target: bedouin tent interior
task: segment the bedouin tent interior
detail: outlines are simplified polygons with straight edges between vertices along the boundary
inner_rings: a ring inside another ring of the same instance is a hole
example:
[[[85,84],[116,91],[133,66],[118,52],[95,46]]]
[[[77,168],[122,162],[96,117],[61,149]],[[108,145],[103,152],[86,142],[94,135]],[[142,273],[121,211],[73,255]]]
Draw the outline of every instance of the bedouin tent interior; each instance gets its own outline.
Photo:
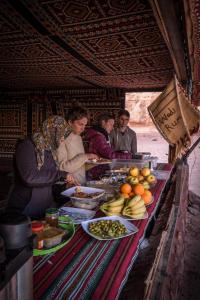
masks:
[[[16,139],[29,134],[36,129],[50,113],[65,114],[72,101],[77,101],[90,110],[90,123],[94,122],[98,114],[103,110],[115,113],[124,105],[126,91],[162,91],[172,78],[174,73],[190,93],[193,103],[197,105],[200,101],[198,15],[199,1],[168,1],[166,10],[166,1],[95,1],[22,1],[2,0],[0,14],[1,22],[0,77],[1,105],[0,116],[0,157],[10,157],[14,150]]]
[[[0,0],[0,148],[1,174],[12,170],[12,158],[17,140],[32,133],[49,115],[54,114],[65,116],[72,103],[77,102],[89,110],[90,116],[89,126],[95,122],[99,114],[106,111],[116,115],[119,110],[125,106],[125,92],[140,92],[163,91],[175,75],[183,87],[187,92],[189,101],[195,106],[200,106],[200,56],[199,19],[200,1],[196,0],[149,0],[84,0],[80,1],[48,0]]]

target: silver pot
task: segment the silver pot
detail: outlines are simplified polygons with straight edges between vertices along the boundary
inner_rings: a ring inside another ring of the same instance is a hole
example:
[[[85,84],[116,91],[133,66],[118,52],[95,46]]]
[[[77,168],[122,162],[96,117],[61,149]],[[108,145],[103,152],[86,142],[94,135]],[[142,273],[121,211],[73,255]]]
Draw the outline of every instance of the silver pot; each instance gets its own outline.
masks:
[[[32,234],[31,226],[31,222],[30,218],[22,214],[10,213],[5,213],[0,216],[0,234],[4,240],[5,244],[5,248],[9,250],[14,249],[19,249],[23,247],[28,245]]]

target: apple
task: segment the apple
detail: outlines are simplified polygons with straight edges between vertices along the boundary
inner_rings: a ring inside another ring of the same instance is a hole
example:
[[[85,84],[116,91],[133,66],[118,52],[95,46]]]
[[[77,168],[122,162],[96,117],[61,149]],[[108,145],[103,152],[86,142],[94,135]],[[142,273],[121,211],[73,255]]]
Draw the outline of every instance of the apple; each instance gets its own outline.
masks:
[[[150,183],[151,184],[156,182],[156,177],[152,174],[150,174],[147,178],[148,183]]]
[[[151,174],[151,170],[147,167],[143,167],[140,171],[141,175],[145,177],[149,176]]]
[[[130,175],[126,177],[125,180],[125,181],[129,183],[130,181],[133,177]]]
[[[144,176],[143,176],[139,174],[138,177],[139,182],[143,181],[144,180]]]
[[[142,182],[142,184],[145,190],[146,188],[146,190],[150,189],[150,187],[149,182],[145,180],[145,181]]]
[[[138,176],[139,174],[139,169],[136,167],[131,167],[129,171],[129,174],[134,177]]]
[[[130,184],[133,185],[140,183],[139,182],[138,178],[136,177],[132,177],[129,181]]]

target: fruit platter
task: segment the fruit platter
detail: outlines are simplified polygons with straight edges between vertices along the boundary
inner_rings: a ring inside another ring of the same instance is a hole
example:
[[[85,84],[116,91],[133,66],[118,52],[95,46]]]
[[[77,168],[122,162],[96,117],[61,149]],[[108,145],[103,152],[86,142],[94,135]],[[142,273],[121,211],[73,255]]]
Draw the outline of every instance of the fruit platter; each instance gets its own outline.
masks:
[[[116,196],[111,199],[107,202],[103,203],[100,207],[100,209],[105,215],[110,216],[116,215],[124,218],[130,220],[136,220],[148,218],[147,206],[152,205],[154,198],[150,189],[152,186],[152,184],[156,184],[157,180],[154,174],[152,174],[150,169],[146,167],[140,169],[136,167],[131,167],[125,179],[125,182],[120,185],[119,190]]]

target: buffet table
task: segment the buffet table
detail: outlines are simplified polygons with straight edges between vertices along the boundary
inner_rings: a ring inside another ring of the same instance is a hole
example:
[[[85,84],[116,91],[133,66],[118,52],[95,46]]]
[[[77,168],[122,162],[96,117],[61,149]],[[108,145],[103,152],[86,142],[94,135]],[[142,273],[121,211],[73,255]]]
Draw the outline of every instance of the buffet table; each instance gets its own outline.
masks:
[[[147,219],[132,221],[139,229],[136,234],[120,239],[108,241],[100,241],[93,238],[86,234],[80,225],[77,226],[75,234],[71,241],[63,248],[54,254],[34,258],[34,299],[112,299],[117,299],[126,281],[131,268],[137,256],[139,250],[139,246],[143,239],[148,225],[155,213],[163,190],[166,185],[168,178],[162,180],[158,180],[156,186],[152,189],[154,197],[154,201],[147,209],[149,215]],[[171,171],[172,167],[168,164],[162,164],[158,166],[162,170]]]

